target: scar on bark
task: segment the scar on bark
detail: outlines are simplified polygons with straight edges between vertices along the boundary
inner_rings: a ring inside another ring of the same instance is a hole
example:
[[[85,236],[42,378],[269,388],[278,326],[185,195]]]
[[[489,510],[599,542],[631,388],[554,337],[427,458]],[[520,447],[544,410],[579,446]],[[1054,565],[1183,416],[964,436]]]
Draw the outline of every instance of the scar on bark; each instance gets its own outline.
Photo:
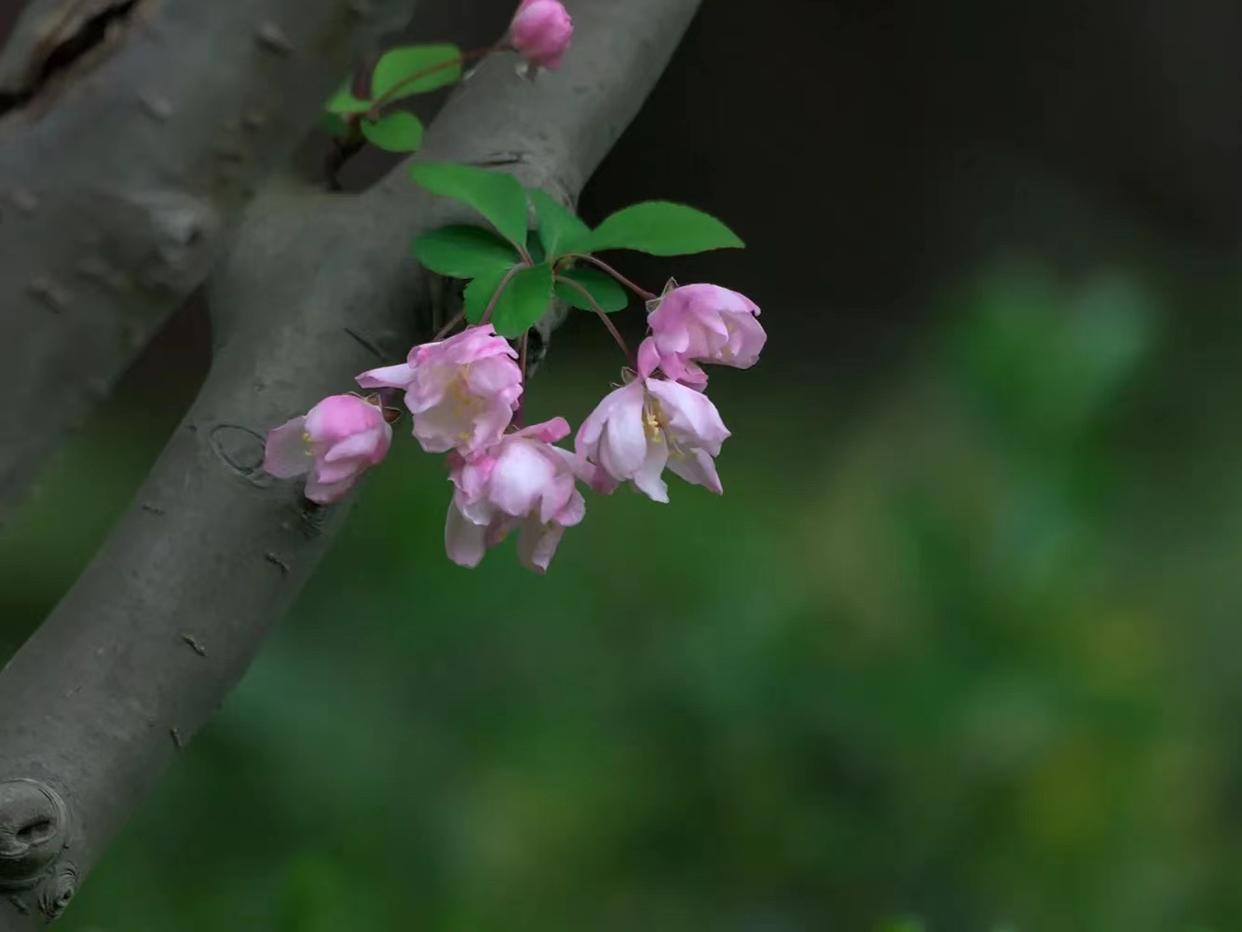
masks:
[[[18,86],[0,88],[0,118],[11,111],[25,108],[74,69],[96,57],[94,53],[116,46],[119,39],[141,8],[151,5],[155,0],[69,0],[60,11],[59,17],[44,26],[44,34],[31,51],[30,59],[24,70],[24,80]]]

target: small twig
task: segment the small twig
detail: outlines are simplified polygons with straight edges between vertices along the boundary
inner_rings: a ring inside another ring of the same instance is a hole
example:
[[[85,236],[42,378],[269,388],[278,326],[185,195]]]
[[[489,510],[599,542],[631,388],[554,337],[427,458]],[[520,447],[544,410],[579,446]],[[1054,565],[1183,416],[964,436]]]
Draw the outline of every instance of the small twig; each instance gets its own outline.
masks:
[[[166,513],[164,509],[158,506],[148,502],[144,502],[139,506],[142,510],[157,516],[161,516]]]
[[[481,58],[501,47],[497,45],[466,51],[454,57],[419,70],[409,75],[390,88],[382,95],[372,102],[371,113],[375,112],[386,103],[390,102],[399,91],[415,81],[456,64],[461,64]]]
[[[169,729],[170,736],[175,746],[178,750],[182,750],[185,745],[178,729],[174,726]]]
[[[626,342],[608,316],[598,304],[588,290],[577,282],[567,278],[563,278],[559,280],[582,294],[589,303],[601,321],[630,361],[631,365],[636,369],[637,365],[634,357]]]
[[[652,300],[658,297],[655,293],[648,291],[627,278],[614,268],[596,257],[588,254],[571,254],[568,258],[584,260],[596,266],[611,276],[617,281],[645,300]]]
[[[505,274],[491,298],[480,320],[481,325],[489,324],[492,313],[500,297],[510,281],[518,271],[529,266],[514,265]]]
[[[197,654],[201,657],[207,657],[207,650],[197,640],[193,635],[183,633],[180,638]]]
[[[443,339],[464,320],[464,311],[458,313],[449,321],[436,333],[431,342],[437,342]]]
[[[515,423],[519,429],[524,426],[524,408],[525,390],[527,382],[528,356],[529,329],[522,334],[520,342],[520,368],[523,393],[518,397],[517,406],[514,415]]]
[[[372,342],[346,325],[342,330],[351,337],[364,348],[368,350],[380,360],[385,358],[381,350]]]

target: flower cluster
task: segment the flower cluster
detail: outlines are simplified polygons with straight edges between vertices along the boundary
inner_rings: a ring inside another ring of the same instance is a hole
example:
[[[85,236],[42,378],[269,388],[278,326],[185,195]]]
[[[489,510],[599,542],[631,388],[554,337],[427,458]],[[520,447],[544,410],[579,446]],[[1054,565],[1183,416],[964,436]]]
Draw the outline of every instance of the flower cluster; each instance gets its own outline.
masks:
[[[637,354],[636,367],[624,370],[623,384],[606,396],[580,426],[572,451],[556,444],[571,433],[570,425],[561,417],[523,428],[516,423],[525,379],[514,348],[488,324],[470,326],[452,337],[414,347],[403,364],[366,371],[356,378],[362,389],[403,392],[414,436],[426,452],[447,453],[453,492],[445,527],[446,552],[454,562],[471,568],[516,528],[520,561],[535,572],[545,573],[566,528],[581,523],[586,509],[579,482],[606,495],[627,481],[655,501],[668,502],[665,468],[684,480],[721,494],[715,460],[729,432],[707,394],[705,363],[745,368],[755,363],[767,337],[757,319],[759,307],[741,294],[710,284],[671,287],[647,305],[649,332]],[[369,396],[333,395],[269,434],[265,470],[281,478],[308,473],[305,496],[326,504],[345,495],[366,469],[383,459],[392,434],[378,393]]]

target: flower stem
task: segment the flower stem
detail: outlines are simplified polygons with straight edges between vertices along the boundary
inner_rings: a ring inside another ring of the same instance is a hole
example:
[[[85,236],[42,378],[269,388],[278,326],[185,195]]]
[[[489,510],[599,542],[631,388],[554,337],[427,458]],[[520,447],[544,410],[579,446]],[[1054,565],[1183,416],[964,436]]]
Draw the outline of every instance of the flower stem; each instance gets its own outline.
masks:
[[[413,82],[446,68],[476,60],[485,56],[498,48],[498,46],[489,46],[484,48],[469,50],[451,58],[419,70],[409,75],[390,88],[382,95],[372,102],[371,112],[374,112],[394,98],[398,92]]]
[[[458,313],[445,324],[436,334],[433,338],[431,342],[437,342],[441,340],[464,320],[464,311]]]
[[[517,405],[514,414],[514,422],[519,429],[525,426],[524,421],[524,404],[527,381],[529,329],[522,334],[520,342],[520,366],[522,385],[522,394],[518,396]]]
[[[596,266],[611,276],[617,281],[645,300],[653,300],[659,296],[641,287],[627,278],[618,271],[603,261],[589,254],[572,254],[569,258],[584,260]]]
[[[588,290],[578,283],[570,279],[564,278],[559,280],[583,295],[615,341],[625,354],[631,365],[636,368],[635,358],[628,345],[608,316],[600,307]]]
[[[512,278],[519,271],[529,266],[519,265],[515,265],[507,271],[489,301],[480,320],[480,325],[486,325],[490,322],[492,313],[502,294]]]

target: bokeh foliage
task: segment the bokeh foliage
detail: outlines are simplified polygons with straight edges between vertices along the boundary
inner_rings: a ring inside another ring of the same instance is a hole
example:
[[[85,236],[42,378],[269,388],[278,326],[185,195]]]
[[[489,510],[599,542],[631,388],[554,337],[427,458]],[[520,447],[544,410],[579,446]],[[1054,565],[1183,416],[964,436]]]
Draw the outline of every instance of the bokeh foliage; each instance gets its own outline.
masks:
[[[1023,263],[998,265],[946,292],[915,353],[864,395],[783,377],[780,311],[769,307],[770,356],[755,372],[715,374],[712,391],[733,433],[720,462],[726,497],[676,483],[668,507],[626,493],[589,500],[587,522],[569,532],[546,580],[527,575],[504,547],[472,573],[445,561],[440,534],[448,490],[440,462],[404,443],[371,479],[328,560],[217,720],[192,743],[62,920],[68,930],[382,929],[493,930],[1189,930],[1242,926],[1242,845],[1235,830],[1242,752],[1232,714],[1240,698],[1232,563],[1242,541],[1231,408],[1226,325],[1207,337],[1186,323],[1196,311],[1236,303],[1239,282],[1111,269],[1065,276]],[[0,537],[1,636],[11,651],[88,556],[161,439],[138,405],[122,405],[74,444],[33,504]],[[565,413],[576,424],[607,386],[611,357],[553,355],[531,390],[530,418]]]

